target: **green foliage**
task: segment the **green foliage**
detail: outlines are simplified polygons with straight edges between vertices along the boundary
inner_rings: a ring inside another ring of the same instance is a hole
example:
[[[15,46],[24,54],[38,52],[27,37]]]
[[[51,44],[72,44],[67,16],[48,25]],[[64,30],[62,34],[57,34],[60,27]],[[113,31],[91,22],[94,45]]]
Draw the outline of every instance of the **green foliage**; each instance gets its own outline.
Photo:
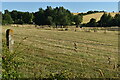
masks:
[[[119,26],[120,28],[120,14],[116,14],[113,21],[114,25],[115,26]]]
[[[113,25],[112,22],[113,18],[110,14],[110,12],[107,17],[107,27],[109,27]]]
[[[11,13],[11,16],[14,22],[15,24],[18,18],[18,12],[15,10],[14,9]]]
[[[51,73],[48,77],[49,79],[53,80],[57,79],[55,80],[69,80],[72,76],[73,78],[73,74],[72,73],[65,70],[65,71],[58,72],[54,73]]]
[[[91,22],[88,22],[86,26],[89,27],[96,27],[97,26],[96,19],[93,18],[89,21]]]
[[[51,26],[52,25],[61,26],[61,27],[63,26],[72,25],[76,25],[77,28],[83,20],[83,15],[91,14],[93,13],[104,12],[104,13],[101,18],[97,23],[93,20],[91,23],[91,21],[86,25],[82,24],[85,26],[91,26],[106,27],[116,26],[120,26],[120,14],[116,14],[115,17],[113,17],[109,14],[108,14],[103,11],[89,11],[86,13],[81,13],[77,15],[74,15],[68,10],[63,7],[59,7],[53,8],[51,6],[47,6],[47,9],[43,10],[45,9],[39,8],[39,11],[38,11],[34,13],[26,12],[22,12],[14,10],[10,12],[7,10],[5,10],[5,13],[3,15],[3,24],[13,24],[11,23],[18,24],[33,24],[33,23],[37,25],[47,25]],[[92,24],[93,23],[95,24]]]
[[[51,25],[55,24],[57,28],[58,24],[59,25],[63,26],[70,25],[72,21],[71,17],[69,16],[73,16],[72,15],[69,10],[64,9],[64,7],[58,7],[60,8],[57,7],[53,9],[52,8],[51,6],[47,6],[47,8],[48,9],[44,10],[41,8],[40,7],[39,11],[34,13],[34,18],[35,16],[34,20],[35,24],[40,25]]]
[[[12,24],[13,22],[13,21],[10,14],[3,14],[3,24]]]
[[[40,25],[44,25],[45,24],[45,20],[44,11],[42,8],[39,8],[39,11],[34,13],[34,20],[35,24]]]
[[[4,14],[9,14],[9,11],[7,10],[3,11],[6,13]]]
[[[21,76],[20,75],[17,70],[18,70],[18,68],[20,64],[20,63],[15,60],[19,59],[15,56],[17,56],[17,52],[15,53],[14,51],[13,53],[9,52],[8,48],[4,45],[3,44],[2,58],[2,79],[4,80],[13,79],[17,79]]]
[[[82,16],[86,15],[96,13],[106,12],[104,11],[88,11],[87,13],[83,13],[77,14]]]
[[[76,28],[82,21],[83,17],[79,15],[75,15],[74,17],[74,21],[76,25]]]
[[[93,19],[89,20],[91,21],[86,24],[84,24],[84,26],[91,27],[96,27],[94,26],[99,27],[109,27],[116,26],[120,26],[120,14],[116,14],[113,18],[110,14],[111,13],[108,14],[106,13],[105,12],[97,23],[96,20],[92,18]]]
[[[108,14],[104,13],[101,18],[99,22],[99,25],[103,27],[105,27],[107,24],[106,20],[107,22],[107,15]]]
[[[76,25],[79,25],[82,21],[82,16],[79,15],[74,17],[72,13],[68,10],[63,7],[59,7],[53,8],[51,6],[47,6],[47,9],[43,10],[45,9],[39,8],[39,11],[35,12],[36,13],[22,12],[14,10],[10,12],[7,10],[5,10],[5,12],[4,16],[5,15],[5,18],[3,18],[3,23],[7,23],[12,24],[11,22],[7,22],[13,20],[13,23],[16,24],[28,24],[35,23],[37,25],[47,25],[51,26],[52,25],[56,25],[57,28],[58,25],[62,26],[71,25],[75,20]],[[9,14],[9,16],[7,15],[7,19],[6,16],[5,14],[7,14]]]
[[[17,24],[23,24],[24,23],[23,20],[19,19],[14,22]]]
[[[22,19],[25,24],[30,24],[32,22],[33,18],[33,14],[28,12],[24,12],[26,13],[23,13],[23,19]]]
[[[109,14],[104,13],[101,18],[99,22],[98,21],[99,26],[104,27],[108,27],[112,26],[111,21],[112,23],[112,19],[113,19],[111,15]]]
[[[45,13],[46,18],[47,16],[51,16],[52,18],[53,14],[53,10],[51,6],[47,6],[47,9],[44,11]]]
[[[47,19],[47,25],[53,25],[54,23],[53,22],[53,18],[50,16],[48,16]]]
[[[34,17],[32,13],[26,12],[22,12],[14,10],[11,12],[10,12],[7,10],[5,10],[5,14],[3,14],[3,24],[13,24],[11,23],[18,24],[29,24],[33,22],[33,17]]]
[[[70,16],[72,15],[70,11],[65,9],[63,8],[65,7],[58,7],[60,8],[56,7],[54,10],[53,14],[54,14],[53,18],[57,28],[57,25],[66,26],[66,25],[70,25],[72,21],[71,17]]]

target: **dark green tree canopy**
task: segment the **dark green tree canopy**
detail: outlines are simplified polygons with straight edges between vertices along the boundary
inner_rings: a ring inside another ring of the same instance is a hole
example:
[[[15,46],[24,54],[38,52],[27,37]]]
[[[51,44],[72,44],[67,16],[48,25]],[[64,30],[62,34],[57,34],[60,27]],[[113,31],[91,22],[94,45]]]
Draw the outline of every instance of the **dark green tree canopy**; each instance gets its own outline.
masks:
[[[50,16],[48,16],[47,19],[46,24],[47,22],[47,25],[51,26],[49,25],[54,25],[53,20],[54,19]]]
[[[120,14],[116,14],[113,21],[114,22],[114,26],[119,26],[120,28]]]
[[[108,14],[109,13],[104,13],[98,22],[96,22],[96,20],[92,18],[93,19],[89,20],[91,21],[86,24],[83,25],[85,26],[92,27],[96,27],[94,26],[99,27],[109,27],[116,26],[120,26],[120,14],[116,14],[113,18],[110,13]]]
[[[11,18],[10,14],[7,13],[2,15],[3,16],[2,19],[3,17],[3,22],[1,23],[6,24],[12,24],[13,22],[12,18]]]
[[[58,26],[62,26],[60,27],[70,25],[76,25],[77,28],[81,24],[83,20],[83,16],[87,14],[90,14],[100,12],[104,12],[104,13],[98,22],[96,22],[96,20],[92,18],[86,25],[84,23],[84,26],[99,27],[107,27],[116,26],[120,26],[120,14],[117,14],[113,17],[109,14],[103,11],[89,11],[86,13],[82,14],[82,13],[77,15],[73,15],[69,10],[64,8],[64,7],[61,6],[61,7],[52,8],[51,6],[47,6],[47,8],[46,9],[38,8],[40,9],[36,12],[31,12],[33,13],[27,12],[23,12],[15,10],[11,11],[5,10],[2,16],[3,25],[4,24],[33,24],[33,23],[37,25],[46,25],[50,26],[52,25],[57,27]]]
[[[22,18],[23,22],[27,24],[28,22],[28,24],[31,23],[32,23],[33,18],[33,14],[28,12],[27,12],[23,13],[23,14]]]
[[[50,25],[48,26],[52,25],[56,25],[57,28],[58,25],[63,26],[71,25],[73,21],[74,23],[75,21],[76,25],[79,25],[82,21],[82,16],[78,15],[79,16],[74,16],[69,10],[64,8],[65,7],[60,7],[52,8],[51,6],[47,6],[47,8],[45,10],[41,8],[38,8],[40,9],[36,12],[32,13],[26,12],[22,12],[15,10],[14,10],[10,12],[7,10],[5,10],[5,14],[9,14],[9,21],[11,16],[12,19],[10,20],[13,20],[14,25],[15,24],[26,24],[35,23],[37,25]],[[11,24],[11,22],[6,22],[9,24]],[[5,19],[4,17],[3,19]]]
[[[75,23],[76,27],[78,27],[78,24],[79,26],[82,21],[83,17],[79,15],[74,15],[74,19],[73,19]]]
[[[98,21],[99,25],[99,26],[104,27],[109,27],[113,25],[111,23],[113,18],[112,17],[110,14],[104,13],[101,18],[99,22]]]
[[[44,11],[42,8],[39,8],[39,11],[34,13],[34,20],[35,24],[40,25],[44,25],[45,23],[45,18],[46,20],[45,16]]]
[[[93,18],[91,19],[90,20],[87,24],[88,27],[96,27],[97,25],[96,19]]]

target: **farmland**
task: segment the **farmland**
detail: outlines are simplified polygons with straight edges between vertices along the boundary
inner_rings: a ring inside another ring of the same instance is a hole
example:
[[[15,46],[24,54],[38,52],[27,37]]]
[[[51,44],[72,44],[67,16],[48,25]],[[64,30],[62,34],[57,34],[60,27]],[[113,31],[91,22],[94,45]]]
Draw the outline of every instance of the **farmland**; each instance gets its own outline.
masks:
[[[14,46],[14,50],[18,52],[17,57],[18,62],[19,62],[23,63],[19,66],[18,72],[22,74],[21,78],[26,78],[39,77],[39,76],[43,77],[47,77],[48,74],[63,71],[67,71],[71,73],[72,74],[71,79],[75,76],[77,76],[81,78],[117,78],[118,76],[118,71],[117,67],[118,59],[118,33],[117,31],[107,30],[106,34],[101,28],[95,32],[90,28],[81,28],[83,29],[78,28],[76,32],[74,31],[75,27],[76,26],[69,26],[68,31],[62,30],[61,28],[55,29],[57,28],[40,28],[38,29],[33,26],[28,25],[26,26],[22,25],[24,26],[19,27],[3,26],[3,43],[5,40],[5,33],[6,29],[10,29],[9,28],[14,30],[14,38],[15,42]]]
[[[81,23],[88,23],[92,17],[93,18],[97,20],[95,21],[99,21],[101,17],[104,13],[93,13],[95,14],[91,14],[83,16],[83,22]],[[111,12],[110,14],[112,17],[116,16],[114,15],[118,13],[113,13]],[[107,14],[109,14],[108,12]]]

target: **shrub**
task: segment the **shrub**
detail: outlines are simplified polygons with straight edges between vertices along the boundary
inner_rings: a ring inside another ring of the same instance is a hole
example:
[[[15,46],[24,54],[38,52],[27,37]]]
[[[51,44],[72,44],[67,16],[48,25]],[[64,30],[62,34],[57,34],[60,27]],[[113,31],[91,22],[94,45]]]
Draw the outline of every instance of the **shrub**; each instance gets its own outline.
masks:
[[[18,62],[17,61],[18,57],[17,59],[17,52],[15,52],[11,53],[5,45],[3,45],[2,56],[2,79],[8,80],[9,79],[17,79],[21,76],[20,75],[17,71],[20,63]]]
[[[58,72],[54,73],[51,73],[48,77],[49,79],[54,80],[68,80],[74,75],[72,73],[65,70],[65,71]]]

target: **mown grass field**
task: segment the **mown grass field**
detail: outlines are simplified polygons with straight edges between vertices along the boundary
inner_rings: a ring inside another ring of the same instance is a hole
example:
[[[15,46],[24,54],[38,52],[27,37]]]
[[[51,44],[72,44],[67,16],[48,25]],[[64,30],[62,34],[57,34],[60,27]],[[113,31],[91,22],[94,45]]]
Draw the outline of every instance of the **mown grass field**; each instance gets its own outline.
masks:
[[[14,50],[18,52],[17,56],[20,60],[17,60],[23,64],[19,66],[18,72],[22,74],[22,78],[29,78],[41,76],[42,77],[47,77],[48,74],[66,70],[72,74],[71,78],[75,76],[77,76],[81,78],[101,78],[99,77],[108,78],[117,78],[119,73],[117,68],[118,58],[118,32],[116,31],[107,31],[107,33],[104,33],[104,30],[98,30],[97,32],[93,32],[92,29],[90,32],[86,31],[87,29],[88,28],[78,29],[75,33],[74,28],[68,28],[68,31],[59,31],[62,29],[53,29],[47,28],[37,29],[34,27],[27,26],[25,27],[19,27],[3,26],[3,41],[5,41],[5,33],[6,29],[10,29],[9,28],[14,30],[14,38],[15,42],[14,46]],[[75,43],[77,48],[76,50],[75,48]]]

